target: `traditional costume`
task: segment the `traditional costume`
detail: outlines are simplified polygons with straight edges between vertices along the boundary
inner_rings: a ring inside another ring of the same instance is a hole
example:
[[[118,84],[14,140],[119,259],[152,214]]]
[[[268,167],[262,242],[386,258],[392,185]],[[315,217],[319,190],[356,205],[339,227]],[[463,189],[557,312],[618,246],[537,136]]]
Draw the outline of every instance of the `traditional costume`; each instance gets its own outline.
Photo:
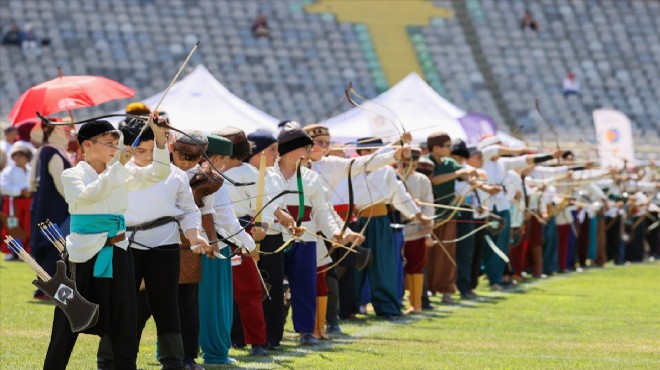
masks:
[[[30,211],[31,217],[30,237],[31,245],[31,255],[44,270],[52,276],[56,270],[56,263],[59,258],[59,252],[52,245],[39,231],[38,223],[48,220],[57,225],[66,236],[69,232],[69,208],[65,200],[61,176],[63,171],[72,166],[67,153],[67,147],[69,143],[69,136],[68,132],[50,125],[42,125],[44,144],[40,147],[31,167],[30,180],[30,187],[33,192],[32,203]],[[35,293],[35,298],[46,297],[38,289]]]
[[[392,272],[397,270],[397,260],[401,258],[401,253],[395,246],[387,205],[391,204],[396,210],[400,211],[405,219],[412,218],[421,212],[391,167],[386,166],[372,172],[360,173],[353,181],[357,187],[355,193],[355,202],[358,210],[360,229],[366,226],[364,246],[370,250],[372,255],[372,261],[370,265],[357,273],[356,296],[356,302],[360,302],[360,296],[367,277],[370,283],[371,289],[370,300],[377,315],[390,319],[401,314],[399,286],[397,284],[397,275]],[[371,139],[367,140],[362,139],[358,142],[363,142],[370,146],[375,145],[382,145],[382,141]]]
[[[404,230],[405,284],[409,291],[409,299],[413,312],[421,313],[422,307],[422,300],[424,280],[424,275],[423,270],[426,263],[426,256],[427,242],[431,237],[428,229],[418,223],[407,223]],[[403,181],[409,193],[413,199],[426,203],[433,203],[433,195],[431,182],[427,176],[417,172],[411,172]],[[435,214],[434,208],[426,204],[421,207],[422,214],[430,218]],[[412,149],[412,160],[419,160],[421,153],[421,149]],[[401,159],[406,163],[406,159]]]
[[[111,341],[115,367],[123,369],[135,369],[137,356],[136,321],[136,285],[131,254],[127,251],[128,243],[125,237],[125,223],[123,215],[128,207],[128,192],[149,187],[166,178],[172,172],[169,165],[152,165],[142,168],[124,166],[118,162],[110,165],[100,174],[88,163],[83,161],[73,168],[65,170],[62,175],[65,196],[71,215],[71,234],[65,239],[71,270],[81,295],[91,301],[100,305],[99,321],[87,333],[99,335],[108,335]],[[67,319],[62,310],[56,307],[51,338],[44,365],[44,369],[65,369],[79,333],[72,333]],[[114,127],[106,121],[94,121],[81,126],[77,137],[80,143],[99,135],[114,131]],[[154,162],[167,163],[169,156],[168,150],[154,147]]]
[[[262,303],[263,299],[262,285],[257,267],[257,263],[252,257],[241,255],[240,263],[236,263],[232,266],[234,299],[235,312],[232,333],[232,342],[239,347],[248,344],[252,345],[253,354],[264,355],[267,344],[266,327]],[[224,170],[225,174],[235,181],[254,184],[247,186],[235,186],[231,184],[225,185],[231,200],[236,217],[241,220],[241,224],[251,229],[251,222],[256,215],[260,211],[264,225],[274,225],[273,206],[267,207],[263,210],[258,210],[256,206],[259,196],[263,197],[263,205],[269,201],[270,197],[258,193],[257,185],[259,178],[259,170],[248,163],[242,163],[241,165]],[[238,128],[228,127],[214,133],[231,141],[233,149],[231,158],[240,161],[244,160],[250,153],[250,144],[244,132]],[[257,247],[251,242],[251,251]]]
[[[29,174],[31,170],[29,163],[32,157],[32,151],[20,142],[16,142],[10,149],[9,156],[11,158],[18,154],[25,156],[27,163],[24,168],[18,167],[15,162],[4,168],[0,176],[0,192],[3,197],[3,212],[6,217],[2,225],[2,241],[6,235],[11,235],[16,239],[22,242],[24,249],[30,253],[30,234],[31,220],[30,211],[32,199],[23,195],[23,191],[29,189]],[[5,253],[11,253],[4,244],[2,251]]]
[[[313,336],[316,318],[316,276],[317,268],[316,236],[312,235],[321,230],[326,236],[332,237],[341,230],[331,213],[325,199],[323,185],[317,174],[304,167],[300,168],[299,175],[286,178],[282,173],[280,166],[281,159],[275,165],[273,170],[277,174],[282,190],[301,191],[304,195],[304,199],[297,195],[288,194],[282,197],[278,204],[282,209],[286,209],[310,233],[305,233],[290,244],[285,252],[285,272],[291,288],[291,297],[292,317],[295,330],[301,334],[301,344],[316,344],[317,340]],[[313,140],[301,129],[283,129],[278,136],[278,150],[281,158],[291,151],[313,145]],[[285,240],[292,237],[287,231],[283,231]]]

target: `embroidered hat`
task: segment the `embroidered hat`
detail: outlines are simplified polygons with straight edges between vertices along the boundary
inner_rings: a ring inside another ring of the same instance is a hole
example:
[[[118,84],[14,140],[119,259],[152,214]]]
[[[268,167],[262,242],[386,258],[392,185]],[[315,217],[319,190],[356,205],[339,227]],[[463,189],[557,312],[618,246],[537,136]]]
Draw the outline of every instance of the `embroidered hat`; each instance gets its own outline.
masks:
[[[312,125],[305,126],[304,129],[310,137],[314,138],[318,136],[330,136],[330,132],[328,128],[327,127],[320,124],[310,124]]]

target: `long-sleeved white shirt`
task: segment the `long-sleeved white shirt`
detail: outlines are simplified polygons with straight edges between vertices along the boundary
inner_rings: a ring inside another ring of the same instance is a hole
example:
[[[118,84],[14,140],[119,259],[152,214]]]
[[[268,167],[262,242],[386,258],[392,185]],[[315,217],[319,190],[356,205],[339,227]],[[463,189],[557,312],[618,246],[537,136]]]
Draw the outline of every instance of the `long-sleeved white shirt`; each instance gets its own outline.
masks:
[[[516,171],[509,170],[503,184],[506,189],[505,193],[510,203],[510,221],[512,229],[521,227],[524,222],[524,218],[526,206],[522,178]]]
[[[12,197],[16,197],[20,196],[22,190],[28,188],[30,168],[29,163],[25,169],[17,167],[15,164],[11,164],[3,169],[0,176],[0,192],[4,195]]]
[[[141,168],[124,166],[116,162],[99,175],[87,162],[80,162],[74,167],[65,170],[62,174],[62,182],[64,187],[65,199],[69,206],[69,214],[103,214],[124,215],[128,207],[128,192],[143,189],[151,186],[168,177],[171,172],[171,166],[161,163],[169,163],[169,153],[167,148],[161,149],[154,148],[154,164]],[[70,261],[77,263],[83,263],[94,257],[104,246],[107,238],[108,232],[93,234],[81,234],[73,232],[66,238]],[[115,244],[120,248],[127,249],[129,241],[125,240]]]
[[[377,204],[392,204],[406,218],[411,218],[421,211],[412,198],[405,189],[404,185],[399,181],[393,168],[386,166],[369,173],[362,173],[355,177],[353,181],[354,187],[354,197],[356,206],[358,210]]]
[[[179,226],[184,230],[194,229],[201,230],[201,214],[194,201],[188,178],[184,172],[172,164],[172,171],[166,179],[148,188],[128,193],[129,205],[125,215],[126,226],[132,226],[157,219],[164,216],[175,216],[180,225],[174,222],[151,229],[136,231],[133,238],[138,244],[132,244],[131,248],[142,249],[146,246],[151,248],[166,245],[180,243]],[[131,161],[126,167],[138,167]],[[129,236],[133,233],[129,232]]]
[[[394,152],[391,147],[386,147],[381,149],[373,155],[356,157],[357,158],[344,158],[333,156],[327,156],[318,161],[312,162],[311,169],[319,175],[323,184],[330,189],[335,189],[343,179],[347,178],[349,165],[352,160],[355,160],[351,168],[351,175],[353,177],[365,171],[369,172],[377,170],[384,166],[395,163]]]
[[[301,223],[310,232],[314,235],[317,231],[321,231],[326,237],[331,238],[336,232],[340,231],[340,227],[337,223],[333,215],[330,211],[330,204],[326,199],[324,193],[324,188],[318,175],[313,171],[303,167],[301,171],[304,195],[304,205],[311,207],[310,221]],[[280,170],[279,163],[276,163],[273,170],[276,174],[282,190],[297,190],[297,180],[295,174],[286,180]],[[287,206],[299,206],[299,199],[298,194],[288,194],[275,201],[282,208],[287,210]],[[311,242],[316,241],[316,236],[306,233],[301,236],[302,241]],[[283,229],[282,232],[285,240],[291,237],[288,231]],[[295,219],[297,214],[290,215]]]
[[[411,172],[404,182],[409,193],[413,198],[425,203],[433,203],[433,194],[431,181],[427,176],[417,172]],[[408,223],[404,230],[404,240],[406,241],[419,239],[425,237],[427,234],[419,223]],[[421,205],[421,210],[422,214],[428,217],[433,217],[435,213],[434,207],[427,205]]]
[[[495,161],[494,158],[499,156],[499,148],[496,146],[491,146],[483,149],[482,151],[484,162],[482,169],[487,172],[488,181],[490,184],[499,185],[503,185],[506,177],[509,170],[513,170],[527,166],[527,156],[523,156],[508,158],[497,158]],[[510,203],[504,191],[491,196],[490,201],[491,210],[497,209],[499,211],[510,210]]]
[[[252,238],[243,228],[237,218],[232,207],[232,201],[224,184],[214,195],[212,207],[216,232],[224,237],[236,234],[234,237],[250,250],[254,250],[256,248],[256,244]],[[220,250],[221,249],[227,246],[223,243],[219,243]]]
[[[231,200],[233,210],[238,218],[246,216],[254,217],[258,210],[256,206],[258,195],[257,183],[259,176],[259,170],[255,167],[248,163],[243,163],[241,166],[235,167],[223,172],[230,178],[238,182],[247,183],[254,182],[254,185],[244,186],[235,186],[227,182],[223,184]],[[280,188],[275,174],[271,171],[266,171],[264,186],[264,190],[262,207],[268,203],[272,198],[280,192]],[[262,221],[268,225],[267,233],[271,235],[279,233],[279,229],[275,228],[275,218],[274,213],[277,208],[276,205],[271,204],[263,209],[261,213]]]

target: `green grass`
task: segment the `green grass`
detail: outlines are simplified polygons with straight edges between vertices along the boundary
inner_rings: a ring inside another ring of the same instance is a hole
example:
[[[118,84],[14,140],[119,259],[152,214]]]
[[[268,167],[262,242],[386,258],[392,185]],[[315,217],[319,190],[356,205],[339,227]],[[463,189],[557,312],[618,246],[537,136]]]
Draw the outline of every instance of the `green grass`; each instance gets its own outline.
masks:
[[[313,349],[296,347],[296,336],[288,325],[283,350],[265,358],[251,359],[246,350],[232,350],[230,355],[238,359],[241,368],[405,369],[470,368],[600,368],[660,368],[660,263],[592,270],[528,284],[512,293],[493,293],[481,291],[482,297],[478,302],[470,302],[450,307],[444,306],[418,317],[408,317],[394,323],[384,322],[371,317],[363,322],[344,324],[343,328],[348,334]],[[31,273],[25,264],[0,262],[0,369],[39,369],[48,343],[53,306],[31,301]],[[79,338],[70,363],[70,369],[95,369],[96,337],[83,335]],[[160,368],[153,356],[155,345],[155,329],[151,321],[141,344],[138,367],[146,369]],[[207,370],[224,368],[207,366]]]

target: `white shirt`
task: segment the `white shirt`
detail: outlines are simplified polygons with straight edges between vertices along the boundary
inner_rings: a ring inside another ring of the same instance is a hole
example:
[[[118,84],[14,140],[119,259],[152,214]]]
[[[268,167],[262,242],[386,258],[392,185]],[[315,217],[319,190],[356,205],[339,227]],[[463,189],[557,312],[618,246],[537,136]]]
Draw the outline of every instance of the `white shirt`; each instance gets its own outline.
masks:
[[[23,189],[28,188],[29,182],[30,165],[26,164],[26,169],[19,168],[13,163],[3,169],[0,176],[0,192],[4,195],[12,197],[16,197],[20,196]]]
[[[179,224],[183,230],[196,229],[201,231],[201,214],[195,203],[187,175],[176,166],[171,165],[172,171],[166,179],[148,188],[128,193],[129,206],[125,214],[125,220],[128,227],[157,219],[164,216],[174,216],[180,224],[173,222],[148,230],[139,230],[135,232],[134,240],[138,243],[130,246],[137,249],[144,249],[143,246],[154,247],[180,243],[179,230]],[[139,168],[131,161],[127,166]]]
[[[254,185],[244,186],[235,186],[227,182],[223,184],[231,200],[233,210],[238,218],[246,216],[255,217],[257,210],[256,206],[258,195],[257,183],[259,176],[259,170],[247,162],[241,165],[224,171],[226,175],[237,182],[246,183],[254,182]],[[276,195],[281,191],[275,174],[271,171],[266,171],[264,186],[264,190],[262,207],[266,204]],[[277,207],[272,204],[261,211],[262,221],[268,225],[267,233],[271,235],[278,234],[280,230],[273,228],[275,221],[274,213]]]
[[[378,169],[395,162],[394,152],[391,147],[380,148],[374,155],[363,156],[352,158],[344,158],[333,156],[326,156],[318,161],[312,162],[312,170],[320,176],[324,185],[330,189],[335,189],[341,181],[347,177],[349,165],[352,160],[356,160],[351,167],[351,175],[353,177],[365,171],[370,172]],[[343,204],[348,203],[346,193],[346,200]]]
[[[223,237],[236,234],[234,237],[251,251],[256,248],[256,244],[252,238],[243,228],[237,218],[232,207],[232,201],[224,184],[213,196],[214,201],[212,207],[216,232]],[[220,250],[221,249],[227,246],[223,243],[219,243]]]
[[[312,242],[316,241],[315,233],[320,230],[326,237],[330,238],[341,229],[330,211],[330,206],[324,195],[324,189],[318,175],[313,171],[303,167],[301,173],[303,185],[304,199],[304,205],[311,207],[310,221],[302,222],[302,226],[306,227],[311,234],[305,232],[300,238],[306,242]],[[273,170],[276,174],[282,190],[292,190],[297,191],[297,183],[296,174],[292,175],[289,179],[285,179],[280,170],[279,163],[276,163]],[[288,205],[295,206],[299,206],[299,198],[298,194],[288,194],[275,201],[281,208],[286,209]],[[287,230],[282,229],[282,233],[285,240],[291,237]],[[291,216],[295,219],[298,215],[292,214]]]
[[[354,194],[355,203],[358,211],[370,206],[378,204],[392,204],[396,209],[400,211],[405,218],[411,218],[421,211],[412,198],[405,189],[404,185],[399,181],[393,168],[386,166],[367,174],[363,173],[359,174],[353,181],[355,191]]]
[[[427,176],[417,172],[411,172],[409,176],[404,181],[409,193],[413,198],[425,203],[433,203],[434,200],[431,181]],[[408,223],[404,230],[404,240],[406,241],[419,239],[424,237],[428,234],[423,232],[423,229],[419,223]],[[435,212],[435,208],[427,205],[422,205],[421,210],[422,214],[429,217],[433,217]]]
[[[499,155],[499,148],[496,146],[490,146],[483,149],[482,151],[484,162],[482,169],[487,173],[488,181],[491,184],[500,185],[504,184],[505,179],[509,170],[513,170],[527,166],[527,156],[523,156],[508,158],[499,158],[496,160],[492,160]],[[496,209],[499,211],[510,210],[510,203],[503,190],[499,193],[491,196],[490,202],[491,210]]]
[[[506,195],[509,200],[511,206],[510,210],[511,228],[518,228],[522,226],[524,222],[526,205],[525,202],[525,192],[523,188],[523,182],[521,176],[515,171],[509,169],[503,185],[506,189]]]
[[[128,192],[143,189],[151,186],[168,177],[171,172],[171,166],[162,163],[169,163],[169,153],[167,147],[161,150],[156,147],[154,151],[154,164],[141,168],[124,166],[117,162],[107,168],[100,175],[85,161],[80,162],[75,166],[62,172],[62,182],[64,187],[65,199],[69,206],[69,214],[106,214],[123,215],[128,208]],[[108,232],[93,234],[81,234],[72,232],[66,239],[66,244],[70,260],[75,263],[83,263],[94,257],[104,246],[107,238]],[[117,248],[128,249],[128,240],[116,243]]]

